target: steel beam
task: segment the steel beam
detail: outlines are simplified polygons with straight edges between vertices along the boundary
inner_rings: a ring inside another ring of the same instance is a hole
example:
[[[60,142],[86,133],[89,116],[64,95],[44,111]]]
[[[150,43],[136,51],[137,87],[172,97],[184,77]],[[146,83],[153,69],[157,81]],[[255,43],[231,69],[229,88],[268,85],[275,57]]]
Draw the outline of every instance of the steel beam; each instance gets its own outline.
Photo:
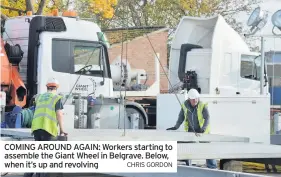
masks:
[[[245,137],[226,136],[222,135],[207,134],[203,134],[199,137],[192,133],[185,132],[181,131],[176,131],[154,130],[143,130],[125,129],[127,130],[119,129],[73,129],[68,131],[67,130],[68,136],[68,140],[71,141],[117,141],[115,140],[122,141],[171,141],[194,142],[249,142],[249,138]],[[30,137],[32,138],[30,129],[1,129],[1,134],[6,135],[20,137]],[[125,131],[125,136],[124,134]]]

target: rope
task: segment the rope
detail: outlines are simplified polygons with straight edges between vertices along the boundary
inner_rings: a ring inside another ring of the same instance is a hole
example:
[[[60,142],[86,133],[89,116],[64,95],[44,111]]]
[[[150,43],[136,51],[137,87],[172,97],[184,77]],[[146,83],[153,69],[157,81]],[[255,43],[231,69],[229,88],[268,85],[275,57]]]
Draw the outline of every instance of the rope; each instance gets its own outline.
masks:
[[[173,87],[169,78],[166,72],[165,73],[165,69],[160,60],[159,57],[158,57],[154,47],[153,46],[150,39],[149,38],[148,34],[146,32],[143,34],[145,34],[149,42],[151,47],[152,47],[154,53],[157,58],[158,61],[161,67],[162,68],[165,75],[167,79],[170,86]],[[181,106],[181,103],[176,93],[173,94],[175,95],[180,106]],[[194,127],[192,124],[191,127],[194,133],[197,134],[195,131]],[[144,26],[143,29],[144,30],[145,30]],[[188,117],[187,117],[188,119],[190,118]]]
[[[146,35],[146,36],[149,42],[151,47],[152,47],[155,57],[156,56],[159,63],[167,79],[170,86],[173,87],[169,78],[166,72],[165,73],[165,69],[160,60],[149,38],[149,37],[146,32],[143,33]],[[121,74],[122,76],[123,69],[122,65],[123,65],[122,59],[123,55],[123,31],[122,33],[121,51]],[[119,130],[120,126],[120,116],[121,118],[120,111],[121,113],[120,103],[119,105],[119,114],[118,127]],[[127,42],[126,43],[126,66],[127,64],[128,59],[127,54],[127,50],[128,42]],[[181,106],[181,103],[176,93],[174,93],[180,106]],[[126,31],[128,31],[128,17],[127,15],[126,27]],[[125,134],[126,129],[125,126],[125,113],[124,115],[124,136]],[[127,84],[125,82],[125,95],[124,100],[125,102],[126,94],[126,88]],[[191,128],[192,128],[194,133],[196,134],[194,127],[191,124]],[[122,79],[120,82],[120,97],[121,95],[121,85]],[[127,11],[128,10],[128,6],[126,6]],[[125,15],[124,14],[123,19],[125,19]],[[143,25],[143,30],[145,31],[145,29]],[[126,36],[126,41],[127,41],[127,35]],[[126,14],[129,15],[129,13]],[[125,106],[124,107],[125,109]],[[126,109],[125,110],[126,112]]]
[[[81,72],[73,85],[73,86],[68,94],[68,95],[63,104],[64,105],[65,105],[67,101],[70,97],[70,96],[72,93],[76,85],[80,79],[80,78],[82,74],[82,72]],[[92,52],[83,68],[80,68],[80,70],[85,69],[87,68],[88,64],[90,61],[90,60],[94,53],[97,48],[95,48]],[[90,93],[89,95],[88,93],[88,96],[92,94],[94,93]],[[101,34],[104,36],[104,33]]]
[[[119,87],[120,92],[119,90],[120,96],[120,100],[121,98],[121,92],[122,88],[121,90],[122,84],[122,80],[123,66],[122,57],[123,59],[123,31],[122,34],[121,41],[122,39],[121,44],[121,56],[120,61],[121,59],[120,63],[121,62],[120,68],[121,72],[121,76],[119,85],[120,89]],[[119,112],[118,125],[118,129],[120,129],[121,112],[121,106],[119,103]]]
[[[127,16],[126,20],[127,18],[126,33],[126,67],[128,67],[128,16]],[[126,123],[125,119],[126,113],[126,108],[124,105],[124,130],[123,134],[125,137],[126,131],[126,127],[125,129]],[[126,96],[127,86],[127,82],[125,82],[125,89],[124,102],[126,102]],[[128,7],[127,5],[127,9],[128,11]],[[129,74],[128,72],[127,74]],[[132,119],[131,120],[132,122]]]

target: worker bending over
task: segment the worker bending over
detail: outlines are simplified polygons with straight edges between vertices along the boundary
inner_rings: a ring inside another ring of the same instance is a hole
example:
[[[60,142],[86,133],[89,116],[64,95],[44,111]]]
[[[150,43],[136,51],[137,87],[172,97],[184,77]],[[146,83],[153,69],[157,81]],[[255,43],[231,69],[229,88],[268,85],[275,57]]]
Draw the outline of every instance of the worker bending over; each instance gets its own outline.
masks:
[[[205,104],[199,100],[200,96],[200,95],[196,89],[190,89],[188,93],[188,100],[186,100],[183,105],[182,103],[182,108],[179,114],[178,119],[175,126],[167,129],[168,130],[177,130],[181,125],[184,121],[184,127],[185,131],[190,132],[200,133],[204,133],[208,134],[210,130],[209,127],[209,112],[207,106],[207,104]],[[208,168],[217,168],[217,164],[216,160],[212,159],[207,159],[206,162]],[[191,164],[191,160],[186,160],[186,165],[190,166]]]
[[[62,97],[59,95],[57,95],[57,90],[59,86],[59,85],[58,81],[54,78],[50,78],[46,84],[47,88],[47,92],[42,94],[37,95],[35,98],[35,109],[33,118],[31,128],[32,133],[34,136],[35,141],[49,141],[56,140],[56,139],[59,134],[62,135],[66,135],[68,134],[64,131],[62,123],[63,123],[63,107],[61,99]],[[32,173],[26,173],[25,172],[24,177],[30,177],[34,174]],[[46,176],[49,174],[45,174],[40,176]],[[59,129],[58,127],[59,124]]]
[[[39,94],[35,99],[35,110],[31,128],[33,134],[36,141],[50,141],[56,139],[59,133],[67,135],[66,134],[63,129],[62,122],[63,124],[63,111],[62,113],[63,107],[61,99],[62,97],[59,95],[57,95],[57,90],[59,86],[58,81],[54,78],[50,78],[47,83],[47,92],[43,94]],[[59,130],[58,128],[57,124],[58,126],[59,124]]]

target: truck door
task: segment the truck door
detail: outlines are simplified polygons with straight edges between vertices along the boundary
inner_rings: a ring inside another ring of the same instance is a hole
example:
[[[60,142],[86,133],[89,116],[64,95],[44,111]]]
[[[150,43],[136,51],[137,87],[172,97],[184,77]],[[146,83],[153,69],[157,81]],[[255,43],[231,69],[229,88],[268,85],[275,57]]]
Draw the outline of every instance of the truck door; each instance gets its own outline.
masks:
[[[101,93],[105,96],[110,96],[110,91],[108,75],[108,62],[105,61],[107,60],[104,56],[104,49],[102,45],[96,42],[80,41],[72,41],[71,44],[72,56],[73,54],[72,66],[71,81],[70,85],[73,93],[80,93],[84,96],[91,95],[99,96]]]

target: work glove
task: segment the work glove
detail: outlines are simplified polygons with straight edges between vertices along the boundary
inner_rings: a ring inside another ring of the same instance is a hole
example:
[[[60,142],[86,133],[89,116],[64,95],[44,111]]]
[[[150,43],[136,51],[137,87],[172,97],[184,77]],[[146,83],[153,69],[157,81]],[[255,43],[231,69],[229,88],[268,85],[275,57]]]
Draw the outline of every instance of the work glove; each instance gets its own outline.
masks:
[[[204,133],[205,131],[205,129],[201,129],[200,132],[200,133]]]
[[[60,130],[60,135],[63,136],[67,136],[69,134],[63,131],[65,130]]]
[[[176,130],[176,127],[170,127],[172,128],[165,129],[168,130]]]

